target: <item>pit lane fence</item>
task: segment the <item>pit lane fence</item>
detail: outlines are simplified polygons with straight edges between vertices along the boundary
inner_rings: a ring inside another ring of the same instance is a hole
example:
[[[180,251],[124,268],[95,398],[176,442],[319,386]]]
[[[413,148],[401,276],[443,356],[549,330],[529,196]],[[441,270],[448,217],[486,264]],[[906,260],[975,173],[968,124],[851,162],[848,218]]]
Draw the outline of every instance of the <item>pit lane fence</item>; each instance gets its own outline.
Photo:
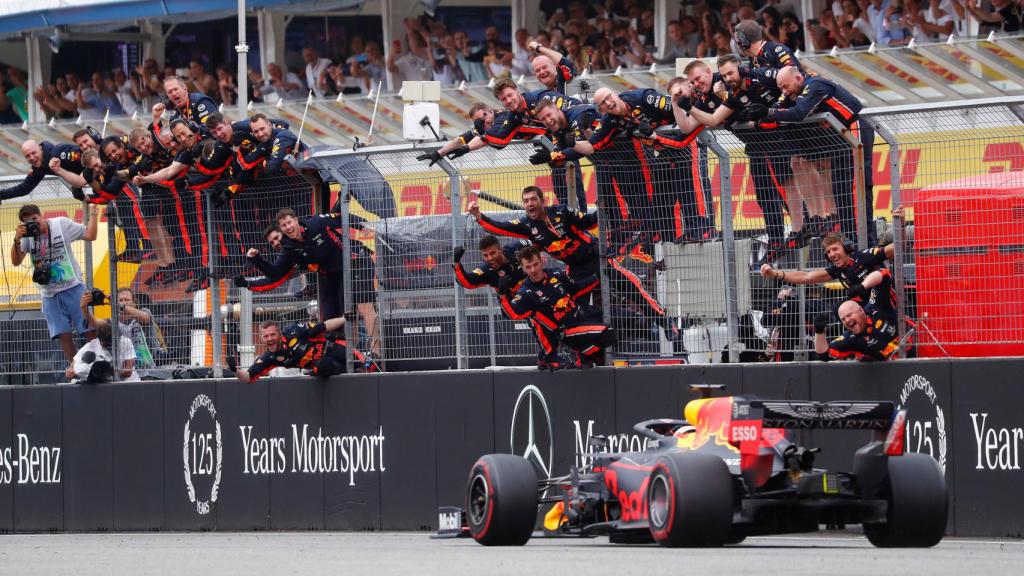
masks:
[[[591,160],[566,168],[572,175],[529,164],[530,143],[515,143],[502,150],[484,150],[429,168],[414,158],[432,147],[406,145],[317,152],[304,166],[304,175],[263,178],[222,209],[199,195],[188,213],[161,216],[174,255],[187,235],[196,235],[201,267],[216,278],[187,290],[202,272],[147,284],[159,267],[151,255],[138,263],[119,261],[111,268],[110,244],[121,254],[132,241],[142,253],[154,252],[151,239],[131,240],[138,213],[132,204],[111,210],[118,227],[102,227],[97,244],[77,243],[88,285],[130,287],[156,318],[160,368],[222,367],[224,356],[237,354],[244,365],[259,352],[258,323],[266,319],[293,321],[316,315],[316,274],[296,274],[270,291],[239,290],[229,281],[233,276],[256,273],[239,254],[254,245],[267,257],[273,252],[263,234],[278,208],[291,207],[301,214],[335,211],[351,221],[340,240],[348,262],[343,281],[354,349],[379,354],[386,369],[452,368],[534,363],[538,349],[529,323],[503,317],[492,289],[466,290],[453,280],[451,254],[455,246],[466,246],[465,268],[481,266],[475,247],[484,232],[465,212],[472,199],[498,220],[515,216],[524,186],[536,185],[573,206],[599,210],[603,277],[611,297],[602,299],[603,315],[621,335],[614,357],[621,363],[703,362],[805,358],[812,348],[808,326],[816,313],[833,308],[846,294],[842,283],[792,287],[761,277],[756,266],[773,247],[781,217],[784,241],[800,230],[813,230],[771,262],[777,269],[824,267],[819,240],[827,225],[845,229],[836,219],[836,190],[852,193],[857,243],[867,247],[866,170],[850,132],[824,117],[807,121],[800,149],[781,138],[753,147],[745,131],[708,130],[682,150],[667,146],[640,146],[628,139]],[[867,109],[860,115],[876,132],[871,158],[873,231],[880,240],[896,240],[892,269],[906,353],[934,355],[1020,354],[1023,338],[1016,285],[1024,270],[1019,249],[1024,128],[1020,98]],[[55,344],[48,342],[27,269],[14,269],[5,262],[8,322],[19,322],[18,340],[5,347],[3,373],[36,382],[63,369]],[[47,214],[85,214],[61,182],[49,178],[24,200],[39,203]],[[4,233],[12,236],[18,200],[3,205]],[[661,316],[625,282],[635,278],[665,313]],[[904,205],[903,219],[892,219],[892,208]],[[186,224],[203,220],[202,230]]]

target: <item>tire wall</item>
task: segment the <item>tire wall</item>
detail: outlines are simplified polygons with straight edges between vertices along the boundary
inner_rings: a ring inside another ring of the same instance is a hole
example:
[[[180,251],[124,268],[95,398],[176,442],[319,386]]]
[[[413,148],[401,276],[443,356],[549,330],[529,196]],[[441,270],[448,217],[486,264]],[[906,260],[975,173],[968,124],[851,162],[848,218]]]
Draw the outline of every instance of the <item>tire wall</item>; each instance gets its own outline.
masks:
[[[951,500],[949,533],[974,536],[1019,536],[1024,533],[1024,504],[1015,490],[1024,479],[1021,458],[1024,446],[1024,359],[910,361],[887,364],[822,364],[667,366],[542,373],[531,371],[444,372],[343,376],[325,382],[311,379],[264,379],[251,386],[232,380],[152,382],[95,386],[44,386],[0,387],[0,532],[148,530],[436,530],[438,506],[461,505],[467,473],[478,455],[493,452],[525,452],[532,434],[539,464],[556,475],[581,462],[589,435],[609,435],[614,449],[636,450],[643,442],[632,430],[633,423],[650,418],[681,418],[685,403],[696,396],[688,387],[696,383],[725,384],[728,393],[774,398],[825,400],[872,399],[896,401],[909,409],[908,450],[930,453],[944,466]],[[868,439],[863,432],[804,432],[803,443],[822,448],[819,464],[849,470],[854,450]]]

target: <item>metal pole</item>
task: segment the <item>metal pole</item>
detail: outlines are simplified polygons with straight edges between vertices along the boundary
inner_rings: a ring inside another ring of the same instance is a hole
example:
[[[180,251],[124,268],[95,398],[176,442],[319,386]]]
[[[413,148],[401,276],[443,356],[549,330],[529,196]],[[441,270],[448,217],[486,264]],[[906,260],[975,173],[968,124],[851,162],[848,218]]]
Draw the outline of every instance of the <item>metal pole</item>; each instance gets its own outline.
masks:
[[[117,303],[118,276],[116,242],[116,230],[109,216],[110,211],[116,212],[116,201],[111,201],[108,206],[108,226],[107,235],[109,259],[109,275],[110,281],[108,298],[111,310],[110,319],[112,336],[111,345],[111,351],[113,359],[113,381],[121,381],[121,363],[119,351],[120,337],[119,307]],[[92,288],[96,288],[90,281],[87,285]]]
[[[902,348],[906,344],[904,340],[906,330],[905,313],[905,296],[904,292],[905,280],[904,264],[905,260],[903,220],[898,221],[893,216],[892,223],[894,251],[892,264],[897,302],[897,323],[899,338],[901,345],[900,355],[905,358],[905,352]],[[891,203],[893,210],[901,204],[899,144],[898,138],[882,122],[873,122],[874,131],[889,145],[889,158]]]
[[[494,293],[488,290],[488,326],[489,348],[491,366],[496,366],[496,326],[495,311],[500,309],[497,302]],[[513,330],[514,328],[514,320],[513,322]]]
[[[93,286],[94,269],[93,268],[93,242],[89,240],[86,244],[84,256],[85,264],[85,281],[88,286]],[[88,226],[90,219],[89,205],[84,200],[81,204],[83,213],[83,225]],[[115,244],[111,241],[108,248],[111,254],[117,253]],[[110,222],[108,217],[108,228]]]
[[[210,276],[210,284],[212,292],[211,333],[213,348],[213,375],[217,378],[222,377],[223,353],[222,339],[223,317],[220,302],[220,280],[214,277],[214,272],[217,268],[217,251],[210,249],[209,253],[208,272]],[[207,217],[206,225],[207,229],[207,238],[212,239],[216,237],[214,227],[212,205],[209,195],[204,195],[205,206]]]
[[[250,366],[255,360],[255,345],[253,333],[253,304],[251,291],[247,289],[239,289],[239,301],[240,305],[239,318],[239,339],[240,341],[238,351],[239,359],[238,366]]]
[[[450,178],[451,202],[451,242],[452,249],[459,244],[461,238],[465,238],[465,218],[462,213],[461,198],[461,176],[459,170],[443,157],[438,164]],[[468,325],[465,302],[465,289],[452,276],[455,295],[455,336],[457,369],[465,369],[468,365],[468,342],[467,337]]]
[[[333,165],[327,169],[340,186],[338,203],[342,221],[342,260],[344,264],[342,268],[342,291],[345,305],[342,313],[346,318],[345,328],[346,338],[350,345],[346,347],[346,366],[349,373],[354,372],[354,359],[353,348],[358,346],[358,321],[351,323],[346,319],[355,316],[348,314],[353,303],[352,286],[352,265],[350,235],[350,211],[348,190],[349,186],[347,181]],[[327,320],[323,313],[323,307],[319,306],[321,321]],[[320,205],[329,204],[329,198],[321,200]],[[367,326],[367,331],[371,331],[371,327]]]
[[[855,228],[857,235],[857,248],[861,250],[868,248],[868,226],[874,224],[867,221],[865,177],[864,170],[864,148],[859,136],[855,135],[831,114],[823,114],[821,119],[825,120],[841,138],[847,142],[850,146],[854,164],[853,170],[856,187],[855,194],[856,217]]]
[[[729,153],[711,134],[705,131],[699,137],[699,141],[705,144],[719,159],[721,212],[723,251],[723,263],[725,279],[725,292],[727,312],[727,323],[729,354],[729,363],[739,362],[739,336],[738,331],[739,321],[736,255],[735,239],[733,227],[733,212],[730,161]]]
[[[602,316],[603,323],[613,328],[611,310],[611,288],[609,283],[607,270],[608,262],[607,258],[612,256],[606,253],[608,249],[603,241],[598,241],[599,261],[599,291]],[[598,187],[596,206],[598,220],[599,238],[604,238],[609,225],[604,212],[605,208],[604,203],[613,192],[609,190],[603,191]],[[614,365],[614,359],[618,351],[618,342],[605,351],[605,366]],[[597,171],[602,169],[600,164],[594,162],[594,170]],[[595,182],[601,182],[600,178],[595,174]]]
[[[238,59],[237,66],[237,81],[238,95],[237,99],[238,111],[238,118],[241,119],[247,116],[248,99],[247,56],[249,48],[246,42],[246,15],[245,0],[238,0],[237,20],[238,22],[238,35],[239,39],[238,43],[235,47]]]
[[[805,329],[807,325],[806,319],[807,313],[807,300],[806,296],[807,286],[805,283],[798,286],[799,294],[799,325],[801,328],[800,334],[801,334],[799,349],[794,351],[798,360],[804,361],[808,359],[808,351],[806,334]],[[800,270],[807,270],[807,254],[808,248],[805,247],[798,250],[798,266]]]

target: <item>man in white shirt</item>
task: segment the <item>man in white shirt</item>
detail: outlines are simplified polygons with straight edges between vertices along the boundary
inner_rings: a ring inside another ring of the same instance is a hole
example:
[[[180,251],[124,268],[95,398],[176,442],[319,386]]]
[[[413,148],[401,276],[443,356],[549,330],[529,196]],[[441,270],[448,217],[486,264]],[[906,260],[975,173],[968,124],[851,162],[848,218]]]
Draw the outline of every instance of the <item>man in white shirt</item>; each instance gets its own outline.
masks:
[[[72,382],[94,384],[113,380],[113,366],[119,365],[119,380],[128,382],[141,380],[135,369],[135,355],[131,340],[125,336],[120,336],[117,355],[122,361],[116,362],[112,347],[113,342],[111,324],[106,320],[101,320],[98,325],[95,338],[84,345],[75,355],[70,365],[65,372],[65,376]]]
[[[319,57],[316,49],[310,46],[305,46],[302,51],[303,58],[306,63],[305,71],[306,77],[306,83],[310,90],[312,90],[315,97],[322,98],[325,96],[324,87],[322,80],[324,72],[331,63],[328,59]]]

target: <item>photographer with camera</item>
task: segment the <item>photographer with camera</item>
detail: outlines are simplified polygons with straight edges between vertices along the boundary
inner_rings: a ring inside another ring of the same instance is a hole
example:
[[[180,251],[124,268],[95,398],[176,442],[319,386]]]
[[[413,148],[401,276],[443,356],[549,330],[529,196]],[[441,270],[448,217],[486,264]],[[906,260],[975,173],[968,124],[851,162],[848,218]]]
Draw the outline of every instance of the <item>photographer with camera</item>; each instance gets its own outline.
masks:
[[[75,355],[69,367],[65,372],[65,376],[72,382],[92,384],[113,381],[114,355],[112,349],[112,330],[110,322],[106,320],[100,320],[96,327],[96,337],[84,345]],[[136,361],[131,351],[132,344],[129,338],[122,335],[119,341],[118,356],[124,359],[120,361],[120,381],[140,381],[140,377],[135,370]]]
[[[97,225],[104,212],[101,205],[90,205],[90,215],[88,225],[84,226],[65,217],[43,218],[39,206],[28,204],[21,207],[18,213],[20,224],[16,229],[14,240],[11,250],[11,261],[14,266],[20,266],[26,255],[30,256],[34,269],[32,279],[38,286],[42,301],[42,308],[51,339],[60,339],[62,350],[69,364],[75,356],[75,348],[72,331],[82,334],[88,329],[79,306],[84,290],[81,269],[71,249],[71,244],[78,240],[94,241],[97,237]]]
[[[141,369],[155,368],[155,354],[161,352],[151,313],[148,308],[139,307],[135,301],[133,291],[128,288],[120,288],[117,293],[119,334],[128,339],[134,352],[135,366]],[[84,293],[80,302],[80,308],[88,326],[94,329],[106,320],[97,319],[91,312],[90,307],[113,304],[102,290],[94,289]]]

